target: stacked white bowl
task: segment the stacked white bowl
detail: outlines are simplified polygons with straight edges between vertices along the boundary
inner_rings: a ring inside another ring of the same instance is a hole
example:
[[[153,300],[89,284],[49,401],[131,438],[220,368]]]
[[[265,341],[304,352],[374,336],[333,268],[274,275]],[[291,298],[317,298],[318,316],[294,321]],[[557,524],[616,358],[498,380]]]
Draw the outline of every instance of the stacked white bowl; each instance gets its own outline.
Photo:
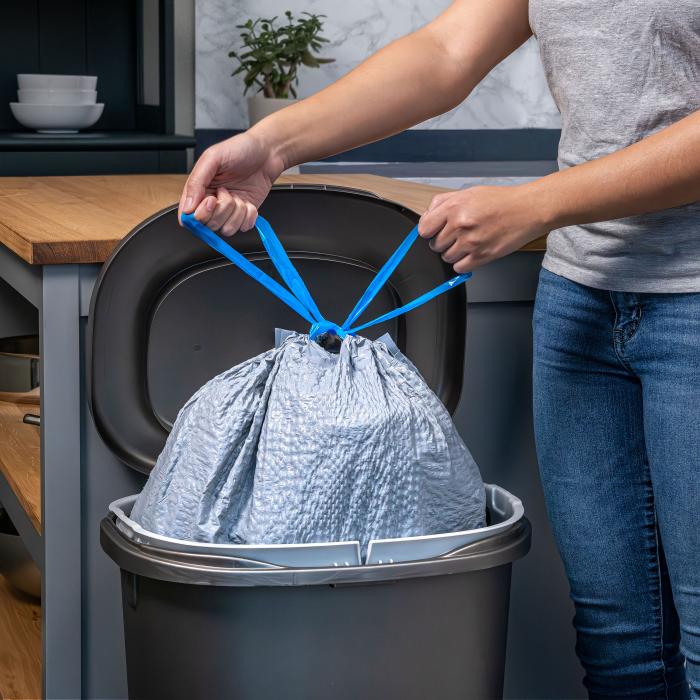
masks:
[[[42,133],[53,134],[76,133],[95,124],[102,114],[105,104],[96,102],[97,96],[96,88],[97,76],[18,74],[18,102],[9,103],[15,119],[24,126]]]

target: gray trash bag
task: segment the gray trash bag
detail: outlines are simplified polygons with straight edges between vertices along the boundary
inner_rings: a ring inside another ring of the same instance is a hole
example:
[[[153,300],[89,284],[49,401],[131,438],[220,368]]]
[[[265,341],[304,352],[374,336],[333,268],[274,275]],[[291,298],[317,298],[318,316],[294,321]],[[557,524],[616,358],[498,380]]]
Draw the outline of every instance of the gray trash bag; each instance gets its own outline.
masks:
[[[482,527],[485,519],[485,491],[477,466],[453,424],[450,414],[415,369],[390,342],[371,341],[361,337],[346,336],[337,355],[327,351],[307,335],[292,333],[277,347],[226,371],[205,384],[181,409],[162,453],[132,511],[131,518],[151,532],[183,540],[232,544],[286,544],[359,540],[364,554],[371,539],[428,535]]]

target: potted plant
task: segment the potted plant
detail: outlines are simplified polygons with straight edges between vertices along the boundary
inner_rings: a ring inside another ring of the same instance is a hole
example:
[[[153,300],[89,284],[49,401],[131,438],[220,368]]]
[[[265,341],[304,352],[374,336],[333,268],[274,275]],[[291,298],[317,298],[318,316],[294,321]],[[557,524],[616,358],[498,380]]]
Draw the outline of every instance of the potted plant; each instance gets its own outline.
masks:
[[[242,74],[245,86],[244,95],[255,86],[258,94],[248,97],[249,120],[252,125],[271,113],[288,105],[296,99],[297,95],[295,87],[298,83],[298,72],[301,65],[316,68],[323,64],[332,62],[334,59],[320,57],[316,55],[328,40],[321,36],[323,16],[304,12],[303,16],[295,19],[291,11],[285,12],[286,24],[277,25],[277,18],[249,20],[236,28],[243,30],[240,35],[243,43],[243,50],[228,53],[240,64],[231,75]]]

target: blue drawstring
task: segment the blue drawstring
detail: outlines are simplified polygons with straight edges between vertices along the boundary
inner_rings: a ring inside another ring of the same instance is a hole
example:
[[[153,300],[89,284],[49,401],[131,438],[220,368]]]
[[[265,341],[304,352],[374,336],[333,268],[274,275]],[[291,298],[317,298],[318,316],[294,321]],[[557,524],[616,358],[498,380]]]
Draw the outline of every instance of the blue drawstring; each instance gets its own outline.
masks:
[[[342,325],[338,325],[324,318],[269,222],[258,215],[255,226],[269,257],[289,290],[261,270],[191,214],[182,214],[181,221],[197,237],[229,260],[241,270],[257,281],[311,324],[309,335],[313,340],[323,333],[330,333],[342,338],[406,313],[465,282],[471,277],[472,273],[458,275],[412,301],[364,324],[353,326],[398,266],[418,237],[418,228],[414,227],[372,280],[363,294]]]
[[[408,303],[366,323],[354,327],[346,331],[349,334],[355,334],[362,330],[389,320],[406,313],[424,304],[442,294],[465,282],[472,277],[472,273],[466,273],[454,277],[428,292]]]

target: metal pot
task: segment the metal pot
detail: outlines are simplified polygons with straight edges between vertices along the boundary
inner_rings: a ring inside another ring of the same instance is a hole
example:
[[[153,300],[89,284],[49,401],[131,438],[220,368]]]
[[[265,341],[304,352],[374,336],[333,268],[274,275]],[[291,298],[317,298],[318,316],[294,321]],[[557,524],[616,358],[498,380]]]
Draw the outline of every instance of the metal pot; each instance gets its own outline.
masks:
[[[27,335],[0,339],[0,401],[39,404],[39,335]]]

